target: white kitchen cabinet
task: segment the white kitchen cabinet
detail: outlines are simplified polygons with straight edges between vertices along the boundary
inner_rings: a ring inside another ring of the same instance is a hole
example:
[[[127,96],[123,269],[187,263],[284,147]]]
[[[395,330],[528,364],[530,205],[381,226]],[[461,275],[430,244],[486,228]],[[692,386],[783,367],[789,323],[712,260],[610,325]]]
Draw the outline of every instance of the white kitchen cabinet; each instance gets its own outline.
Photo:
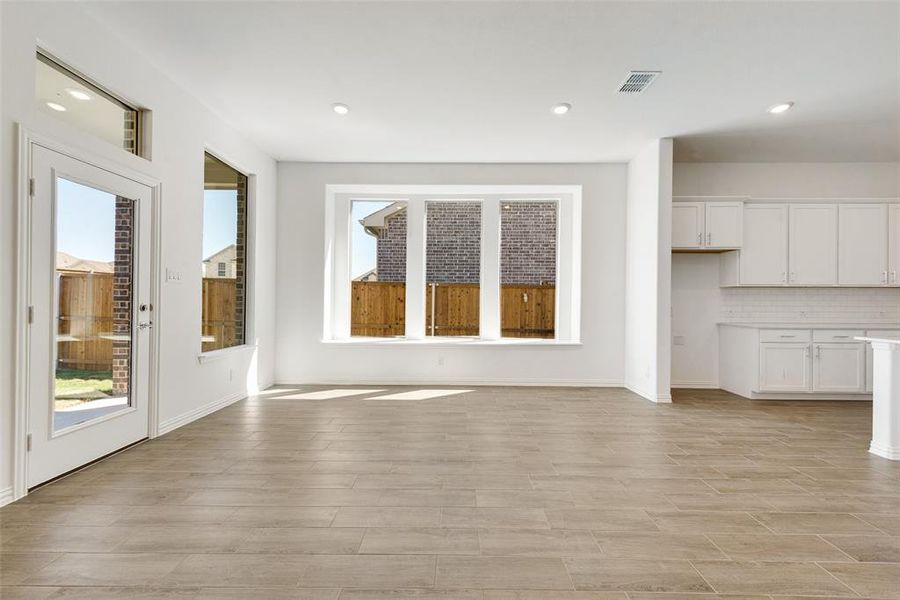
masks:
[[[788,267],[788,206],[783,204],[749,204],[744,207],[742,245],[739,255],[739,280],[741,285],[781,285],[785,283]]]
[[[795,342],[761,342],[759,346],[759,359],[760,363],[759,376],[759,390],[763,392],[806,392],[811,389],[810,368],[810,344]]]
[[[705,230],[704,247],[710,249],[736,249],[742,247],[743,227],[743,202],[707,202],[705,206]]]
[[[868,286],[886,285],[889,280],[888,257],[888,204],[840,204],[838,216],[838,284],[843,285]]]
[[[900,204],[891,204],[888,209],[889,213],[888,222],[889,226],[888,241],[888,270],[889,284],[893,286],[900,286]]]
[[[703,246],[704,234],[705,202],[678,202],[673,204],[672,211],[672,247],[684,249],[699,249]]]
[[[813,343],[813,391],[821,392],[861,393],[865,391],[865,345],[860,342],[848,342],[844,343]]]
[[[791,204],[789,210],[789,264],[788,283],[792,285],[833,285],[837,283],[837,204]]]

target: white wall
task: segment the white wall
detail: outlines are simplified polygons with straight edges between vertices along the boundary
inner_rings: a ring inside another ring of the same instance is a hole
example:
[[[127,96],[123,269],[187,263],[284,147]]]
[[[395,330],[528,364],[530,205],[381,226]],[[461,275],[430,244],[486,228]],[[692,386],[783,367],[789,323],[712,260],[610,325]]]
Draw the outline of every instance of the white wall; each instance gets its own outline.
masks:
[[[672,139],[660,139],[650,144],[628,164],[625,269],[625,386],[641,395],[656,402],[670,402],[671,268],[671,252]]]
[[[221,400],[237,396],[273,380],[275,225],[275,163],[194,98],[175,85],[146,58],[133,52],[83,12],[76,3],[35,3],[2,3],[2,120],[0,188],[0,422],[0,455],[0,495],[11,485],[14,337],[16,282],[16,224],[17,141],[15,123],[21,123],[33,130],[144,173],[162,182],[162,254],[164,266],[184,272],[182,283],[162,285],[159,334],[161,353],[159,422],[170,425]],[[252,290],[257,350],[227,354],[222,360],[202,365],[198,361],[201,308],[201,230],[203,186],[203,153],[206,146],[256,176],[255,262],[252,266],[256,284]],[[44,48],[126,98],[152,110],[152,162],[131,156],[33,109],[35,45],[39,38]]]
[[[718,284],[718,255],[697,255],[675,254],[673,258],[672,296],[673,309],[672,336],[684,336],[684,346],[673,346],[672,369],[673,385],[717,386],[718,339],[716,323],[720,321],[796,322],[896,323],[900,312],[900,290],[776,288],[750,289],[719,289]],[[900,198],[900,163],[675,163],[674,168],[674,196],[738,195],[759,198]]]
[[[719,264],[718,255],[677,253],[672,255],[672,360],[671,374],[673,387],[717,387],[718,377],[718,330],[716,324],[721,311],[721,297],[719,285]]]
[[[280,163],[278,167],[278,286],[276,382],[362,383],[367,382],[541,384],[621,385],[623,380],[624,306],[623,284],[624,276],[626,166],[622,164],[537,165],[533,164],[354,164]],[[583,186],[582,298],[581,347],[486,347],[446,348],[398,346],[353,346],[322,343],[325,185],[330,184],[568,184]]]

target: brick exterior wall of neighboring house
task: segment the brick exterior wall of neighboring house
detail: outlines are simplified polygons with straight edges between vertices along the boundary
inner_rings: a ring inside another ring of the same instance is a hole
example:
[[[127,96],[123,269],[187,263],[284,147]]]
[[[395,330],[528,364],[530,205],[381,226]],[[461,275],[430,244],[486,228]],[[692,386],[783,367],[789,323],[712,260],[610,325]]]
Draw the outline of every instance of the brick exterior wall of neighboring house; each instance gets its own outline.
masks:
[[[501,284],[556,285],[557,207],[555,202],[514,202],[504,205],[510,208],[501,208]]]
[[[236,230],[235,291],[235,345],[241,345],[245,343],[245,332],[246,298],[247,294],[246,283],[247,239],[247,215],[248,211],[247,194],[247,177],[239,173],[237,189],[237,226]]]
[[[553,285],[556,278],[556,256],[557,210],[554,202],[514,202],[501,212],[501,280],[503,284]],[[442,283],[479,283],[480,269],[481,204],[472,202],[434,202],[428,204],[426,244],[427,248],[426,269],[426,281]],[[377,272],[379,281],[395,282],[405,280],[407,215],[405,209],[386,218],[384,227],[379,233],[377,245]]]
[[[406,275],[406,258],[407,214],[406,210],[402,210],[386,218],[385,227],[380,230],[377,240],[377,263],[376,268],[378,281],[391,282],[404,282]]]
[[[113,318],[112,333],[116,336],[123,336],[124,339],[114,339],[112,346],[112,369],[113,393],[125,395],[129,393],[130,381],[130,367],[132,348],[132,273],[134,205],[130,199],[117,197],[115,207],[115,236],[113,288]]]

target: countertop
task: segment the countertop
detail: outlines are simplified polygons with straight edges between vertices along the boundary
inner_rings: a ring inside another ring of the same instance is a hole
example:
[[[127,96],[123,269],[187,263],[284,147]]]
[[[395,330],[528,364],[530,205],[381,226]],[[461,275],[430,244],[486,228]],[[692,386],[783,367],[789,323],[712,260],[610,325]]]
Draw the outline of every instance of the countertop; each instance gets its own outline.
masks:
[[[852,324],[834,323],[779,322],[720,322],[716,325],[761,329],[825,329],[848,330],[900,330],[900,323],[856,323]]]

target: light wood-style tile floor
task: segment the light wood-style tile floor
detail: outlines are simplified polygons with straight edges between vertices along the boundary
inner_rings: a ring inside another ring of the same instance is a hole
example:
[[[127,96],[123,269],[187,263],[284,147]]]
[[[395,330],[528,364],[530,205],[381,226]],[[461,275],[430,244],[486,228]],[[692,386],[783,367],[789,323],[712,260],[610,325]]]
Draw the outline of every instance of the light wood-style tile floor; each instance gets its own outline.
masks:
[[[722,595],[900,599],[900,465],[867,454],[871,413],[869,403],[748,401],[717,391],[680,391],[673,405],[655,405],[618,389],[485,388],[424,399],[378,397],[417,389],[293,387],[270,390],[52,484],[1,510],[0,595],[6,600],[25,598],[261,599],[688,600]]]

